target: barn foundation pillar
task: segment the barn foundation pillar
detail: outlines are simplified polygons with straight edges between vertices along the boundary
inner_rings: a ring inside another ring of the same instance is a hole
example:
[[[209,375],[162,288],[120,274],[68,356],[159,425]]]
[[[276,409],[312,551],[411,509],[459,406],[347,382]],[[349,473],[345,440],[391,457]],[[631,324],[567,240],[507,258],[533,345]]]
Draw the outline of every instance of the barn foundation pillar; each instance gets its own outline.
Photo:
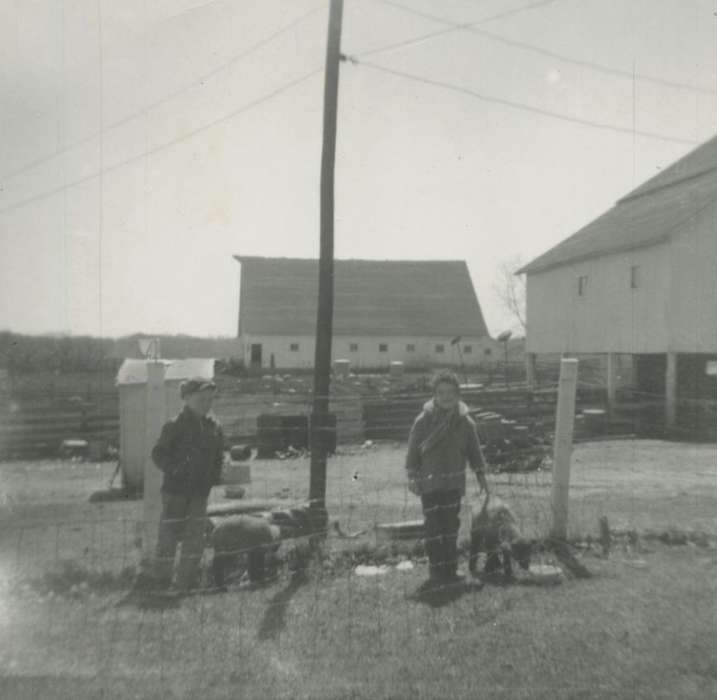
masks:
[[[534,353],[526,353],[526,377],[527,387],[530,392],[536,389],[536,363],[537,355]]]
[[[667,357],[665,377],[665,428],[669,431],[674,429],[676,422],[677,376],[677,353],[672,352],[668,352]]]
[[[611,415],[614,411],[616,402],[617,388],[617,367],[618,363],[617,358],[617,354],[612,352],[607,354],[606,378],[607,394],[608,409]]]

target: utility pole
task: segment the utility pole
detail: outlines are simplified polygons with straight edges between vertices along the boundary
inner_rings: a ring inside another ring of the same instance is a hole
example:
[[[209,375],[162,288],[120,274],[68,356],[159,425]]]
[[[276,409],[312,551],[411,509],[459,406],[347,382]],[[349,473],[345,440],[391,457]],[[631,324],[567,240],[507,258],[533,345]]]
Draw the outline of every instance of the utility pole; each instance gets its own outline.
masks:
[[[328,517],[325,504],[329,419],[329,401],[332,337],[334,269],[334,183],[338,89],[343,0],[331,0],[329,15],[324,97],[323,134],[320,193],[320,246],[318,302],[314,372],[314,394],[311,421],[311,465],[309,494],[310,504],[315,516],[315,523],[322,531],[326,528]]]

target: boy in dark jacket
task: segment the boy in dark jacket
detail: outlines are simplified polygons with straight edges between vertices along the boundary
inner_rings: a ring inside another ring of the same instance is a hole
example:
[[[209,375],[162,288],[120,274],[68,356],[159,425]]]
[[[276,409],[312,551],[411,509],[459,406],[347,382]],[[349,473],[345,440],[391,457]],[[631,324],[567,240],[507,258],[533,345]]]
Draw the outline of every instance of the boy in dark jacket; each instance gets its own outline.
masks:
[[[182,544],[176,584],[179,591],[185,592],[195,586],[204,545],[207,500],[212,487],[220,482],[224,453],[224,439],[220,424],[209,415],[216,389],[214,382],[201,379],[190,379],[181,384],[181,395],[186,405],[177,417],[165,424],[159,439],[152,452],[152,459],[164,475],[161,489],[163,506],[157,549],[157,578],[160,586],[168,587],[171,582],[177,544]]]
[[[488,486],[484,473],[485,465],[474,422],[468,413],[467,407],[460,399],[458,378],[451,372],[442,372],[433,381],[434,397],[424,405],[422,413],[417,417],[410,432],[406,464],[410,490],[421,498],[425,522],[425,546],[429,561],[430,576],[429,583],[436,584],[460,581],[457,571],[457,539],[460,523],[459,516],[461,499],[465,493],[465,468],[467,462],[475,473],[481,487],[488,494]]]

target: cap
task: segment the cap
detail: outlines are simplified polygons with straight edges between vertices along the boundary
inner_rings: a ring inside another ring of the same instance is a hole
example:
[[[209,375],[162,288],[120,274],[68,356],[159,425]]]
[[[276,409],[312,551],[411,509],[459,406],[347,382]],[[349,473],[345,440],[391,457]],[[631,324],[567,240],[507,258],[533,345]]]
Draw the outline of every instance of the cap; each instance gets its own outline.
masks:
[[[201,378],[192,378],[181,383],[180,388],[180,394],[183,399],[191,395],[208,389],[216,392],[216,385],[213,381]]]

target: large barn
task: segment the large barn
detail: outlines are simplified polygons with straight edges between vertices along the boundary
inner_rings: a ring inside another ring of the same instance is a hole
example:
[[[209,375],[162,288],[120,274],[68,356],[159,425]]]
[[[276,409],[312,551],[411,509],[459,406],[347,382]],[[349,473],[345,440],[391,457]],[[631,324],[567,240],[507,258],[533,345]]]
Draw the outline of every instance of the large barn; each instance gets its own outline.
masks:
[[[629,384],[639,395],[664,401],[666,424],[675,425],[677,404],[717,396],[717,307],[714,287],[717,276],[717,136],[620,199],[613,208],[518,271],[527,275],[527,346],[530,367],[537,354],[558,353],[573,355],[601,353],[605,355],[608,393],[613,401],[620,383]]]
[[[334,268],[333,359],[348,359],[354,368],[380,368],[400,360],[407,366],[458,365],[463,360],[468,367],[490,358],[495,346],[489,335],[466,263],[462,261],[403,261],[336,260]],[[242,353],[248,366],[286,368],[311,368],[314,362],[318,283],[318,260],[235,256],[240,265],[239,338]]]

